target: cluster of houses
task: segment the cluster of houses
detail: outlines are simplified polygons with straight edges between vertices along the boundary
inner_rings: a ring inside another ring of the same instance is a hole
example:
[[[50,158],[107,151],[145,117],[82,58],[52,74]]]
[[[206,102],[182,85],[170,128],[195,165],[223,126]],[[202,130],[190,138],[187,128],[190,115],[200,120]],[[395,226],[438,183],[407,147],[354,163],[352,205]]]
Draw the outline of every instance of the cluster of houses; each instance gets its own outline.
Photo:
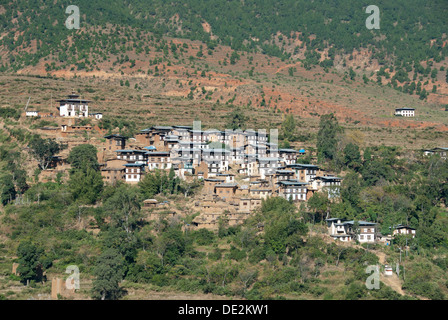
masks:
[[[238,130],[199,130],[189,126],[154,126],[140,131],[134,138],[127,139],[122,136],[115,134],[105,136],[106,141],[100,156],[101,172],[106,182],[111,183],[121,180],[134,185],[142,180],[147,173],[156,169],[169,171],[173,170],[176,176],[185,180],[198,179],[204,182],[202,198],[196,202],[196,207],[201,214],[193,221],[196,226],[213,229],[217,227],[219,218],[225,217],[230,225],[241,223],[251,211],[261,204],[261,200],[273,196],[279,196],[294,202],[306,201],[316,192],[325,192],[330,199],[339,198],[339,189],[342,179],[324,171],[316,165],[299,163],[306,150],[280,149],[277,144],[270,142],[266,133],[262,131],[248,130],[244,131]]]
[[[362,221],[357,221],[338,218],[330,218],[326,219],[328,230],[328,235],[335,240],[346,242],[358,241],[360,243],[376,243],[381,242],[390,245],[391,239],[397,235],[408,235],[414,239],[416,235],[416,229],[409,226],[400,224],[393,227],[392,235],[383,236],[379,231],[378,224],[372,222]]]

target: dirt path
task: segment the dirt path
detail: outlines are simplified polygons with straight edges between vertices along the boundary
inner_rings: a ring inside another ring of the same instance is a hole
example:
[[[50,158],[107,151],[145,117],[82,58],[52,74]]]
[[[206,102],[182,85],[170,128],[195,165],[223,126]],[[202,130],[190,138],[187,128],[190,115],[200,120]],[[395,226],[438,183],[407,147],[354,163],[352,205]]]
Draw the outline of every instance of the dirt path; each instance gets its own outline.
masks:
[[[405,293],[402,289],[402,285],[400,280],[395,272],[394,271],[392,276],[387,276],[383,274],[381,274],[380,278],[382,282],[398,293],[402,295],[405,295]],[[382,266],[386,264],[386,256],[384,252],[374,250],[373,253],[379,258],[379,262]]]

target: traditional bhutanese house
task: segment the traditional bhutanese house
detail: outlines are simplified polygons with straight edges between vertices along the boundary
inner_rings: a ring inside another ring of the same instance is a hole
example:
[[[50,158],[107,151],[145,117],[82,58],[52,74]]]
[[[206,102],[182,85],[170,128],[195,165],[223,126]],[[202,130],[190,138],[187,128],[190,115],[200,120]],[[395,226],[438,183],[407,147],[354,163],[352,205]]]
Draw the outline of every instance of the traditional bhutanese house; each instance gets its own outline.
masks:
[[[88,117],[88,103],[92,101],[79,98],[79,96],[74,92],[68,96],[68,99],[56,100],[61,104],[58,108],[61,117]]]
[[[172,156],[172,162],[175,163],[181,162],[186,163],[190,163],[192,167],[199,165],[201,162],[201,158],[202,150],[198,148],[181,148],[179,149],[173,149],[171,150]]]
[[[214,142],[224,143],[224,135],[222,131],[214,129],[209,129],[205,131],[204,130],[203,134],[205,141]]]
[[[199,178],[197,179],[207,179],[208,177],[208,167],[207,163],[203,161],[199,165],[194,168],[193,173],[195,175]]]
[[[123,166],[125,166],[125,179],[126,183],[136,184],[137,183],[142,180],[144,173],[145,175],[145,164],[135,163],[129,163]]]
[[[147,158],[148,170],[152,170],[157,169],[166,170],[171,169],[172,166],[170,156],[170,152],[160,152],[156,151],[154,152],[147,152],[146,154]]]
[[[230,150],[230,156],[229,163],[232,164],[242,164],[244,160],[244,147],[234,147],[236,148],[231,147]]]
[[[250,213],[257,208],[261,206],[261,199],[245,198],[240,198],[239,201],[239,212],[244,213]]]
[[[116,184],[117,181],[124,181],[125,179],[125,169],[124,167],[120,168],[109,167],[105,167],[101,169],[101,174],[105,182],[109,184]]]
[[[413,108],[403,107],[405,108],[396,108],[395,111],[395,116],[410,117],[414,117],[415,115],[415,109]]]
[[[151,129],[147,128],[149,129],[144,129],[139,132],[135,134],[136,141],[141,144],[145,145],[149,145],[150,144],[151,136]]]
[[[265,179],[257,179],[249,182],[249,186],[252,190],[252,188],[257,189],[271,189],[272,187],[272,186],[271,182]]]
[[[185,141],[179,141],[179,142],[176,147],[178,149],[183,149],[181,148],[190,149],[198,149],[202,150],[205,149],[209,149],[209,144],[205,142],[201,142]]]
[[[286,165],[295,164],[297,159],[298,151],[297,151],[293,149],[279,149],[279,158],[283,159],[283,160]]]
[[[142,150],[116,150],[117,155],[117,159],[121,160],[125,160],[128,162],[144,162],[146,163],[148,158],[147,153],[148,155],[148,151]]]
[[[230,154],[230,151],[226,149],[203,149],[202,152],[202,161],[207,161],[209,168],[209,174],[213,174],[222,173],[228,170]]]
[[[274,184],[281,181],[292,180],[296,179],[295,178],[295,171],[291,170],[276,170],[274,175],[273,178],[273,182]]]
[[[204,131],[200,130],[190,130],[190,141],[195,142],[207,142],[207,139],[205,135],[204,136]]]
[[[25,113],[26,117],[39,117],[39,111],[35,110],[30,110],[28,109]]]
[[[300,201],[306,201],[307,199],[307,184],[303,182],[301,182],[297,180],[289,180],[287,181],[281,181],[277,183],[278,187],[277,191],[279,196],[282,197],[287,200],[291,200],[295,202]]]
[[[173,163],[173,161],[170,162],[172,162],[172,166],[174,169],[177,176],[182,179],[185,179],[187,175],[190,176],[194,175],[193,174],[194,168],[193,164],[189,161],[182,161],[181,159],[181,161],[177,163]]]
[[[377,225],[378,224],[369,222],[363,221],[359,221],[359,229],[358,241],[362,243],[367,242],[376,242],[376,237]]]
[[[157,207],[158,201],[155,199],[147,199],[143,201],[143,207],[148,208],[153,208]]]
[[[249,130],[244,131],[245,139],[245,144],[250,144],[267,143],[268,141],[268,137],[266,131],[267,130],[262,130],[256,131],[251,129],[247,129]]]
[[[179,136],[173,135],[168,135],[164,137],[164,140],[166,144],[168,150],[169,150],[173,149],[177,144],[178,146],[179,140]]]
[[[241,168],[237,170],[239,174],[243,174],[249,176],[249,177],[254,176],[258,176],[259,174],[259,168],[257,159],[255,155],[245,155],[244,153],[243,157],[243,161],[241,164]]]
[[[204,186],[203,191],[206,193],[210,194],[214,194],[215,192],[215,186],[219,184],[221,184],[225,182],[225,180],[223,179],[206,178],[205,180],[204,178]]]
[[[279,158],[272,158],[258,157],[257,159],[258,167],[258,171],[261,179],[265,179],[266,175],[273,174],[274,174],[276,170],[283,166],[282,160]]]
[[[224,201],[228,201],[234,199],[236,190],[238,189],[238,185],[234,183],[223,183],[215,185],[215,194]]]
[[[397,225],[396,227],[395,225],[393,232],[393,236],[397,235],[398,234],[411,235],[413,239],[416,235],[416,229],[412,228],[408,226],[402,225]]]
[[[235,192],[235,197],[238,198],[248,198],[249,196],[249,192],[250,190],[248,186],[246,185],[241,185]]]
[[[124,160],[112,159],[114,160],[107,160],[106,163],[100,165],[101,167],[101,174],[105,182],[109,184],[114,184],[118,181],[124,181],[125,179],[125,169],[124,165],[128,163]]]
[[[270,157],[275,158],[279,158],[280,156],[279,150],[278,148],[278,144],[274,143],[265,143],[268,149],[267,150],[267,156]]]
[[[330,219],[326,219],[327,223],[328,233],[334,240],[339,240],[345,242],[351,241],[353,239],[351,234],[348,233],[348,225],[345,225],[346,219],[336,218],[328,218]]]
[[[190,141],[191,136],[191,132],[189,131],[193,128],[190,126],[173,126],[173,129],[171,130],[171,134],[179,137],[179,141]]]
[[[267,152],[267,148],[266,145],[260,144],[248,144],[244,146],[244,153],[248,155],[255,155],[259,157],[266,157]]]
[[[234,174],[230,174],[218,173],[217,175],[216,173],[216,178],[219,179],[225,179],[225,183],[234,183],[235,181],[235,176]]]
[[[235,130],[227,129],[224,132],[224,143],[228,145],[232,148],[240,148],[244,146],[245,144],[245,137],[244,132],[240,129]]]
[[[338,198],[340,195],[340,189],[342,178],[333,176],[318,176],[311,179],[310,184],[310,190],[315,191],[321,191],[326,192],[328,193],[328,197],[329,199]]]
[[[103,118],[103,114],[101,113],[90,113],[89,116],[97,120],[99,120]]]
[[[249,191],[251,198],[258,199],[266,199],[271,196],[272,196],[272,190],[270,189],[265,189],[251,188]]]
[[[104,137],[106,140],[106,150],[113,151],[119,150],[123,150],[125,148],[126,144],[126,138],[123,136],[116,134],[112,134]]]
[[[356,221],[346,221],[345,219],[335,218],[331,218],[326,220],[327,221],[328,231],[329,235],[334,239],[346,242],[354,240],[355,233],[354,226]],[[377,226],[378,224],[364,221],[358,221],[359,230],[358,231],[358,241],[362,243],[371,242],[376,242]]]
[[[442,147],[438,147],[433,149],[428,150],[424,150],[424,155],[429,156],[427,155],[432,155],[436,154],[440,156],[441,158],[447,160],[448,148]]]
[[[163,138],[168,135],[173,128],[169,126],[155,126],[150,128],[144,129],[137,133],[135,137],[137,142],[146,146],[154,146],[160,151],[166,151],[167,145]]]
[[[305,164],[292,164],[285,166],[289,169],[293,169],[296,173],[296,176],[299,181],[305,182],[309,182],[318,175],[322,175],[323,172],[320,169],[317,165]]]

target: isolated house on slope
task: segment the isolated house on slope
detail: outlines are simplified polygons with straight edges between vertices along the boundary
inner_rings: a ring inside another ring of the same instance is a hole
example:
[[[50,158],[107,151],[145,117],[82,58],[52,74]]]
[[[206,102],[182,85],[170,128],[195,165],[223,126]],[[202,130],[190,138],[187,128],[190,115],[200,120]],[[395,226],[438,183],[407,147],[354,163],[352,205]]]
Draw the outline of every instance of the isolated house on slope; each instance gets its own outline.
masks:
[[[88,106],[89,100],[82,99],[74,92],[67,97],[67,99],[57,100],[61,104],[58,108],[61,117],[88,117],[89,115],[88,110]]]
[[[363,221],[358,221],[358,225],[359,229],[357,230],[354,229],[355,221],[346,221],[345,219],[335,218],[331,218],[326,220],[327,221],[328,233],[334,240],[338,240],[346,242],[353,241],[357,233],[357,240],[362,243],[374,243],[377,239],[377,224],[375,223]]]

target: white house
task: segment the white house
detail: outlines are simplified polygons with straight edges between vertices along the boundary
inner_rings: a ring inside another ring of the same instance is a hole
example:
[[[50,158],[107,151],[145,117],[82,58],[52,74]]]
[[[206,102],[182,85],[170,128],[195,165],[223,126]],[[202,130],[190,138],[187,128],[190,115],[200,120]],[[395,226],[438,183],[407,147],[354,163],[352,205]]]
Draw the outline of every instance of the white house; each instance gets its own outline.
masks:
[[[415,109],[413,108],[403,107],[405,108],[399,108],[395,109],[395,116],[412,117],[416,116],[415,115]]]
[[[93,113],[88,115],[92,117],[95,119],[99,120],[103,118],[103,117],[102,113]]]
[[[411,235],[413,239],[416,235],[416,229],[412,228],[408,226],[402,225],[398,225],[394,227],[393,236],[400,234]]]
[[[126,183],[129,183],[134,184],[139,182],[142,178],[145,172],[145,164],[139,163],[129,163],[125,165],[124,165],[126,169],[125,170],[125,179]]]
[[[36,110],[27,110],[26,113],[26,117],[37,117],[39,116],[39,112]]]
[[[60,106],[58,107],[61,117],[88,117],[89,115],[88,110],[88,106],[89,100],[80,99],[78,94],[73,93],[69,95],[67,99],[58,100]]]
[[[355,226],[355,221],[346,221],[345,219],[335,218],[331,218],[326,220],[327,221],[328,231],[329,234],[333,239],[343,241],[352,241],[355,235],[355,230],[353,230],[354,224]],[[357,238],[360,243],[372,243],[376,241],[376,235],[377,227],[376,223],[374,223],[363,221],[358,221],[358,234]]]

